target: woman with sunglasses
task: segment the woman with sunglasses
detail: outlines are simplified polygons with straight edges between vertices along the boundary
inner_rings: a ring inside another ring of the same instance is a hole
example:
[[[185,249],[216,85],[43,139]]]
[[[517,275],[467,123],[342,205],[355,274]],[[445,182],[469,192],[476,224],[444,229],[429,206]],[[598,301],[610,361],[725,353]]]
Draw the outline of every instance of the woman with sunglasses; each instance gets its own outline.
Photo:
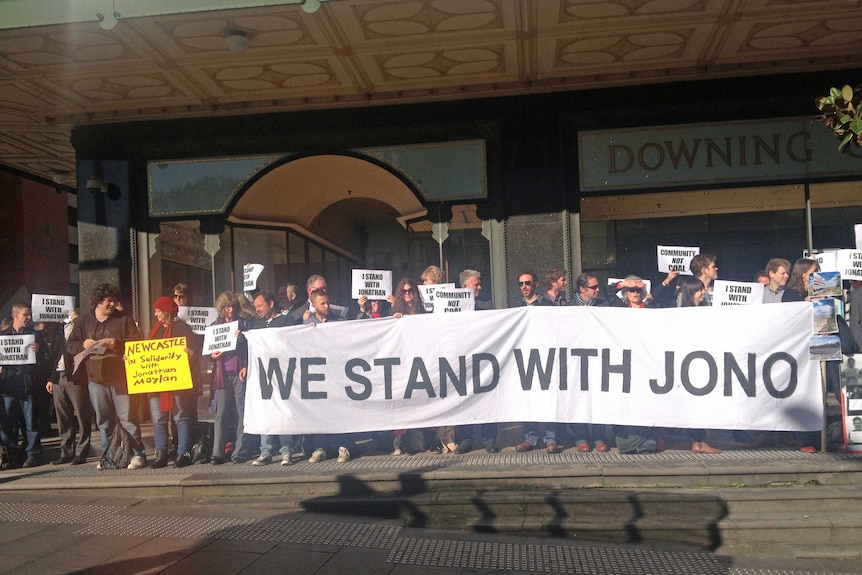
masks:
[[[415,281],[409,278],[402,278],[398,283],[394,291],[391,309],[392,317],[400,318],[406,315],[416,315],[425,313]],[[395,430],[392,444],[393,448],[392,454],[396,455],[424,451],[425,443],[420,430]]]

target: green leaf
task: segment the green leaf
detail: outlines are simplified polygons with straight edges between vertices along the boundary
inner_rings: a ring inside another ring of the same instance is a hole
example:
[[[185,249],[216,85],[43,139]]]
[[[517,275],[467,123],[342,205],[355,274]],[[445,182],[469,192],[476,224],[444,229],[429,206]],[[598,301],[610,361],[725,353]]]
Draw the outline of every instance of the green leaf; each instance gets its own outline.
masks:
[[[837,88],[831,86],[830,91],[830,97],[834,100],[842,97],[842,91]]]
[[[849,102],[853,99],[853,92],[854,92],[852,87],[848,85],[844,85],[842,89],[842,95],[843,99]]]
[[[839,151],[843,151],[854,136],[852,132],[848,132],[847,134],[841,142],[838,147]]]
[[[858,134],[862,133],[862,118],[852,120],[849,124],[849,128],[854,134]]]

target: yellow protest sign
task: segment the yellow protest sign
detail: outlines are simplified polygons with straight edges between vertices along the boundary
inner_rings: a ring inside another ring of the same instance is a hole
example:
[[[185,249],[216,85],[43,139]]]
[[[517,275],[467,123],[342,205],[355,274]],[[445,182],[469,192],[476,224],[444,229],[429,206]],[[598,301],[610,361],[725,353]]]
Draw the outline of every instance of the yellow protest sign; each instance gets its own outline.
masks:
[[[152,393],[183,390],[193,388],[188,356],[184,349],[188,346],[185,337],[125,342],[125,361],[128,390],[130,394]]]

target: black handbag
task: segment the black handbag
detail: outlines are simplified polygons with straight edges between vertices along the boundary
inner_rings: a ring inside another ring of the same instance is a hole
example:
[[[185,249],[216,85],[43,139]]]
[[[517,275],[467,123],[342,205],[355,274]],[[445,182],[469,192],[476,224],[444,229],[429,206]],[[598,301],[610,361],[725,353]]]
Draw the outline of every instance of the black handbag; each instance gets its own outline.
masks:
[[[136,442],[132,436],[123,426],[118,423],[115,427],[111,435],[107,448],[103,454],[100,461],[100,468],[104,470],[115,469],[123,469],[127,468],[135,454],[134,449]]]

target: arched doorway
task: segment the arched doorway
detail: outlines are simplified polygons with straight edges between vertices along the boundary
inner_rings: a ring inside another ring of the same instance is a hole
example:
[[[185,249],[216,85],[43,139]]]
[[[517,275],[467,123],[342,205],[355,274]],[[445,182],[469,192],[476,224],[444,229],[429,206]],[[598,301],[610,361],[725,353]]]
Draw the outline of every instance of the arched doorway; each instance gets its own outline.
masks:
[[[408,178],[375,159],[352,153],[291,156],[269,165],[249,179],[226,210],[224,231],[204,241],[195,221],[160,221],[160,263],[151,259],[151,287],[166,293],[177,283],[190,283],[193,292],[202,295],[193,305],[211,305],[213,295],[225,289],[241,290],[242,269],[245,263],[261,263],[266,267],[258,282],[259,289],[274,291],[288,282],[303,286],[310,273],[326,276],[333,299],[346,305],[350,298],[350,270],[355,267],[392,270],[395,277],[417,277],[428,264],[440,265],[439,244],[433,239],[425,205]],[[489,247],[473,205],[455,206],[443,252],[443,266],[454,282],[464,266],[490,272]],[[210,258],[209,270],[200,267],[202,262]],[[203,285],[200,277],[210,277],[210,286]],[[207,254],[207,244],[214,255]]]

